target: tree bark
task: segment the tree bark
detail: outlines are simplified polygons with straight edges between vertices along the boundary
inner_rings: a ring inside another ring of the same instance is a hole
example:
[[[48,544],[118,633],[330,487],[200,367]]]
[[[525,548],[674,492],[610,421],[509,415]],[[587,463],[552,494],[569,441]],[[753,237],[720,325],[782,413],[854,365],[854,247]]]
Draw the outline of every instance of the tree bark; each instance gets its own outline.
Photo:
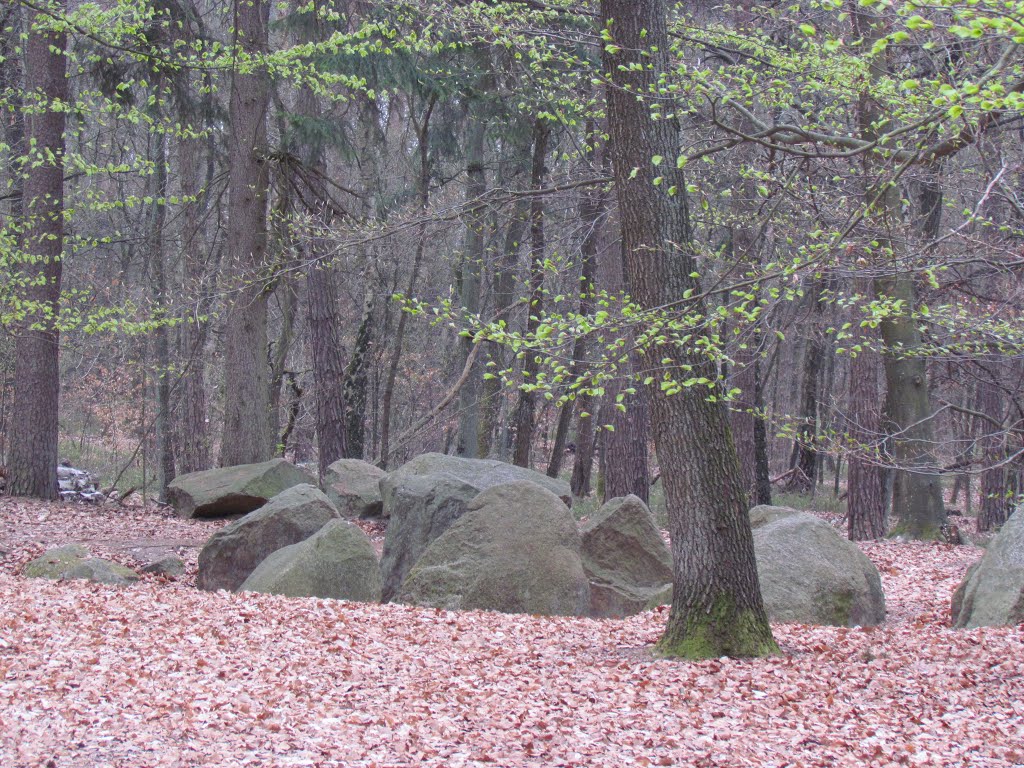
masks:
[[[210,469],[209,429],[207,419],[205,373],[206,369],[205,347],[207,338],[208,322],[205,317],[211,304],[203,284],[207,265],[200,254],[208,250],[203,224],[208,210],[208,196],[200,177],[200,164],[203,142],[202,138],[182,138],[178,147],[181,194],[183,198],[194,198],[183,204],[181,219],[182,223],[181,244],[186,293],[192,300],[194,309],[183,324],[180,339],[180,354],[183,370],[178,399],[178,437],[176,441],[179,468],[182,474]]]
[[[604,433],[601,466],[603,482],[602,501],[631,494],[636,495],[645,502],[649,503],[650,479],[649,458],[650,418],[647,393],[639,388],[634,394],[623,393],[624,383],[620,378],[606,387],[606,394],[602,401],[600,425],[612,425],[613,431]],[[639,371],[644,363],[638,359],[633,362],[631,369]],[[623,396],[624,411],[616,407],[619,394]]]
[[[231,270],[236,282],[230,294],[225,327],[225,361],[224,366],[225,418],[219,462],[225,466],[265,461],[273,456],[273,445],[270,373],[267,355],[267,297],[266,293],[267,205],[269,185],[266,124],[269,101],[269,78],[258,59],[268,48],[269,3],[265,0],[234,0],[234,46],[256,59],[251,72],[243,71],[238,63],[231,79],[229,114],[231,137],[229,148],[229,191],[227,236]]]
[[[982,460],[985,467],[980,480],[980,506],[977,519],[977,529],[982,532],[996,530],[1006,521],[1015,508],[1017,501],[1011,487],[1012,470],[1005,465],[1008,454],[1005,427],[1006,409],[1003,403],[1005,394],[993,379],[994,371],[985,370],[977,388],[977,411],[990,419],[979,419],[981,436],[979,442],[983,455]]]
[[[169,329],[166,322],[160,322],[153,331],[154,350],[156,361],[155,381],[156,401],[155,432],[156,432],[158,497],[161,502],[166,502],[166,487],[175,477],[174,431],[171,422],[171,366]],[[167,165],[168,141],[167,132],[159,132],[150,139],[155,142],[153,183],[154,187],[148,236],[148,255],[152,271],[154,295],[158,319],[162,321],[166,320],[169,301],[165,261],[166,202],[169,194]],[[158,75],[156,81],[158,91],[163,89],[163,78]]]
[[[10,434],[8,494],[49,499],[57,497],[56,471],[58,447],[59,366],[59,332],[56,322],[61,291],[64,205],[63,182],[65,144],[63,103],[67,102],[69,89],[66,74],[66,33],[44,31],[51,18],[43,12],[30,12],[25,49],[25,99],[33,108],[26,117],[28,156],[23,192],[25,218],[21,244],[26,257],[18,272],[28,310],[18,329],[15,350],[15,382]]]
[[[587,316],[594,311],[594,299],[595,281],[598,265],[598,249],[604,230],[604,218],[608,205],[608,196],[602,188],[583,190],[580,203],[579,214],[585,233],[581,248],[582,263],[580,313]],[[577,425],[575,459],[570,484],[573,495],[577,497],[586,497],[590,491],[596,433],[592,411],[595,403],[592,395],[584,392],[576,399]],[[574,380],[582,373],[582,362],[586,353],[586,340],[578,337],[574,342]],[[610,170],[610,158],[605,144],[600,149],[600,165],[606,172]],[[586,135],[597,141],[597,124],[592,121],[587,124]]]
[[[674,562],[674,591],[668,625],[658,645],[662,654],[691,658],[764,655],[777,651],[761,598],[747,508],[738,461],[722,404],[709,401],[704,390],[685,388],[671,396],[657,384],[651,388],[651,412],[654,436],[665,487]],[[615,184],[622,224],[627,284],[633,298],[647,310],[679,300],[687,289],[699,292],[700,287],[692,275],[695,265],[683,175],[672,162],[679,148],[679,128],[674,118],[653,119],[647,97],[657,103],[658,77],[669,68],[666,10],[662,0],[601,0],[601,23],[614,42],[604,48],[603,65],[610,78],[607,90],[609,128]],[[664,372],[679,380],[698,374],[715,381],[717,373],[706,357],[694,353],[692,347],[649,343],[641,352],[643,366],[659,379]],[[692,309],[702,314],[704,308],[698,302]],[[654,177],[664,177],[660,186],[654,186]],[[667,370],[662,359],[673,359]]]
[[[851,445],[851,452],[848,458],[847,477],[848,492],[847,501],[848,536],[850,540],[874,540],[886,536],[885,495],[885,477],[879,453],[882,440],[879,388],[879,360],[877,352],[869,347],[873,336],[870,328],[861,327],[859,313],[851,319],[853,330],[851,344],[862,348],[851,358],[847,400],[847,438]],[[865,279],[858,282],[858,292],[867,299],[871,299],[870,282]]]
[[[375,294],[368,270],[361,320],[357,332],[351,357],[345,371],[343,395],[346,409],[346,428],[347,458],[364,458],[366,425],[365,421],[368,385],[368,370],[373,339],[373,315],[375,307]]]
[[[790,467],[797,469],[787,484],[787,490],[807,493],[813,489],[817,481],[817,453],[816,446],[818,426],[819,391],[822,365],[825,351],[822,336],[821,319],[824,311],[823,290],[823,280],[819,277],[811,277],[807,298],[811,315],[805,327],[806,342],[803,363],[798,434],[794,448],[795,460]]]

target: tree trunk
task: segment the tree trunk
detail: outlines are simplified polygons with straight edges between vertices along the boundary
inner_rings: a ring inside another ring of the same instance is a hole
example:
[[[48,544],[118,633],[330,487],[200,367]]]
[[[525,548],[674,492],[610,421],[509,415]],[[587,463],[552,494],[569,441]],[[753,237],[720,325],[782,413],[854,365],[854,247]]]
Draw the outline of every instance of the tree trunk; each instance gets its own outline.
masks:
[[[674,562],[674,591],[668,625],[658,645],[662,654],[692,658],[765,655],[777,651],[761,598],[748,513],[738,461],[722,404],[708,400],[706,391],[687,387],[672,395],[657,384],[651,388],[651,417],[666,496]],[[673,118],[653,119],[649,102],[638,99],[637,94],[656,96],[658,76],[669,69],[666,11],[661,0],[601,0],[601,23],[615,44],[605,46],[602,64],[612,79],[607,90],[609,128],[615,183],[622,225],[627,284],[633,298],[646,310],[678,301],[688,288],[698,294],[701,286],[690,276],[695,268],[683,173],[673,163],[679,147],[679,127]],[[651,344],[641,350],[643,368],[682,380],[694,375],[716,380],[714,366],[690,347]],[[666,356],[676,361],[666,369],[662,361]],[[665,175],[661,186],[654,186],[654,177]],[[705,308],[698,303],[692,309],[701,314]]]
[[[883,356],[886,384],[886,418],[891,436],[892,451],[896,466],[893,491],[893,516],[897,521],[893,531],[917,539],[939,539],[946,518],[937,463],[933,455],[935,447],[933,417],[927,383],[926,360],[919,354],[923,339],[913,314],[917,307],[913,273],[901,258],[907,225],[902,216],[903,199],[899,189],[886,178],[875,179],[883,170],[872,152],[864,154],[865,203],[868,209],[869,239],[877,244],[876,251],[891,260],[875,278],[874,289],[879,298],[885,297],[902,303],[902,311],[890,314],[879,325],[884,347]],[[860,35],[862,48],[868,51],[883,33],[882,20],[869,10],[857,7],[851,15],[855,34]],[[859,128],[863,138],[873,140],[883,119],[877,104],[866,91],[861,96],[858,112]],[[877,82],[887,76],[885,55],[872,55],[869,66],[870,80]],[[925,221],[925,232],[937,226],[941,205],[933,204],[914,220]]]
[[[605,433],[603,437],[604,449],[601,456],[601,469],[603,481],[602,501],[633,494],[648,504],[650,485],[649,452],[650,418],[646,392],[639,389],[633,394],[623,393],[624,382],[620,379],[607,386],[601,409],[600,425],[612,425],[613,431]],[[619,394],[623,396],[624,411],[616,407]],[[638,358],[631,367],[637,371],[643,364]]]
[[[848,458],[847,479],[848,491],[847,504],[848,536],[850,540],[874,540],[886,536],[885,495],[885,474],[881,465],[879,451],[882,440],[878,375],[879,371],[879,360],[877,352],[869,347],[872,334],[870,328],[860,326],[861,315],[857,312],[852,319],[853,337],[850,343],[862,347],[850,361],[847,414],[848,418],[847,434],[852,450]],[[858,282],[858,291],[867,301],[871,298],[869,281],[865,279]]]
[[[819,391],[825,349],[822,337],[821,319],[824,311],[824,303],[822,295],[823,283],[822,278],[812,277],[807,295],[810,313],[805,329],[806,343],[803,363],[798,434],[794,448],[795,459],[790,469],[796,469],[787,485],[787,490],[806,493],[813,489],[817,480],[817,453],[816,446],[818,426]]]
[[[46,13],[30,12],[25,53],[25,100],[34,107],[26,117],[26,133],[29,156],[23,190],[24,227],[21,242],[26,259],[19,267],[27,310],[19,325],[15,348],[15,383],[10,432],[8,494],[49,499],[57,497],[56,471],[58,447],[59,362],[59,331],[56,325],[61,291],[64,201],[63,190],[65,112],[62,105],[69,99],[65,52],[67,40],[65,32],[44,32],[34,29],[37,25],[45,28],[51,19]]]
[[[175,477],[174,431],[171,422],[171,366],[169,329],[166,322],[160,322],[153,331],[156,365],[155,378],[156,400],[155,433],[156,431],[158,496],[160,502],[166,502],[166,487]],[[154,282],[154,296],[158,318],[162,321],[166,319],[169,301],[164,248],[166,215],[166,202],[169,194],[167,165],[168,141],[167,132],[159,132],[149,138],[156,143],[153,175],[154,201],[151,207],[147,249]],[[158,91],[163,89],[163,78],[158,75],[156,82]]]
[[[183,370],[178,399],[178,437],[176,441],[179,468],[182,474],[210,469],[210,450],[207,417],[205,376],[206,362],[205,351],[208,323],[205,318],[210,302],[203,285],[206,268],[204,255],[208,248],[203,225],[208,209],[208,195],[200,179],[200,164],[203,142],[202,138],[182,138],[178,149],[182,198],[202,198],[184,202],[181,217],[182,224],[181,243],[186,293],[194,303],[194,309],[183,324],[180,339],[180,352]]]
[[[608,197],[602,188],[583,190],[580,203],[580,219],[586,233],[581,246],[582,266],[580,288],[581,292],[580,313],[587,316],[594,311],[595,278],[598,265],[598,249],[604,230],[604,215],[607,209]],[[570,484],[573,495],[577,497],[586,497],[590,492],[596,433],[592,411],[595,404],[593,396],[588,393],[582,393],[577,398],[576,409],[578,413],[575,458]],[[586,353],[586,340],[578,337],[574,342],[574,380],[582,373],[582,362]],[[605,144],[600,149],[600,164],[607,174],[610,169],[610,157]],[[587,125],[586,134],[593,141],[597,140],[597,125],[591,120]]]
[[[343,396],[347,411],[346,422],[348,457],[362,459],[364,455],[365,441],[365,421],[368,385],[368,370],[373,339],[373,316],[375,305],[375,297],[369,269],[367,269],[367,282],[361,319],[354,344],[352,354],[345,372]]]
[[[531,240],[530,293],[526,334],[529,339],[536,333],[543,310],[543,291],[545,248],[543,197],[539,194],[532,197],[530,203],[530,236]],[[516,433],[512,464],[526,468],[531,466],[531,451],[535,422],[535,391],[521,388],[515,417]],[[550,127],[545,119],[537,118],[534,125],[534,133],[531,181],[531,188],[538,191],[543,187],[545,176],[545,164]],[[538,354],[527,350],[523,366],[524,383],[528,386],[535,385],[539,369]]]
[[[468,65],[477,72],[476,89],[468,95],[469,111],[466,128],[466,179],[465,200],[471,206],[486,193],[485,148],[488,108],[485,101],[492,81],[490,70],[492,63],[487,48],[477,43],[469,48]],[[486,252],[487,212],[481,203],[467,213],[463,256],[460,267],[460,300],[463,311],[470,316],[478,315],[481,308],[481,281]],[[459,427],[457,447],[457,455],[469,458],[479,457],[481,371],[479,364],[474,363],[469,376],[459,392]],[[460,366],[470,359],[474,345],[472,337],[463,336],[459,338]]]
[[[1015,494],[1011,492],[1011,469],[1005,465],[1008,454],[1006,433],[1003,426],[1006,419],[1005,394],[993,379],[994,371],[984,370],[977,388],[977,410],[989,419],[979,419],[981,436],[979,442],[983,454],[982,461],[986,469],[981,473],[980,486],[980,506],[977,519],[977,529],[982,532],[996,530],[1005,522],[1016,506]]]
[[[258,64],[252,72],[234,71],[231,79],[229,117],[231,136],[229,144],[229,191],[227,237],[231,267],[235,282],[228,299],[224,362],[225,420],[220,452],[220,464],[226,466],[265,461],[273,457],[272,417],[269,366],[267,356],[267,297],[266,293],[267,205],[269,182],[266,124],[269,95],[268,75]],[[269,3],[265,0],[234,0],[234,44],[257,59],[268,50]]]

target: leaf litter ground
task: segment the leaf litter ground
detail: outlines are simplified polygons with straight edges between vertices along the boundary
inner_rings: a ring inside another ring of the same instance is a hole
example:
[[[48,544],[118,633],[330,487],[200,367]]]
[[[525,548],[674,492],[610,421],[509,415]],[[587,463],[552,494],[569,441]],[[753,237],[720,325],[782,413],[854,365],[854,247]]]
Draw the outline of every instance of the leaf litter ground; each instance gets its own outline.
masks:
[[[649,650],[665,626],[666,609],[619,621],[530,617],[196,591],[194,584],[196,548],[223,522],[182,521],[153,510],[0,501],[0,684],[0,765],[75,768],[174,766],[615,766],[1024,766],[1024,627],[953,631],[948,622],[950,595],[981,549],[917,543],[868,543],[861,546],[880,569],[889,607],[889,622],[876,630],[773,625],[784,654],[771,659],[689,663],[652,659]],[[32,581],[19,576],[22,565],[50,546],[84,542],[95,553],[135,567],[171,550],[183,555],[189,570],[179,580],[151,577],[124,591],[81,582]]]

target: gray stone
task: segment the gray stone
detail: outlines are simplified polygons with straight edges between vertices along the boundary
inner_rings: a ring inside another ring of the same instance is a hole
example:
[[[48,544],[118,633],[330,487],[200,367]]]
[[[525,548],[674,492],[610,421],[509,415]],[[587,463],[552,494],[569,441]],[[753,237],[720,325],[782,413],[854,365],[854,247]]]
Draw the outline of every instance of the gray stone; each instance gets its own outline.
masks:
[[[385,493],[391,502],[391,513],[385,536],[380,567],[383,581],[382,599],[386,602],[393,598],[405,577],[430,544],[441,535],[464,514],[470,501],[480,493],[477,488],[449,475],[405,476],[401,481],[385,489]]]
[[[566,481],[549,477],[542,473],[496,460],[486,459],[470,459],[438,453],[425,453],[414,458],[391,473],[381,483],[385,515],[389,514],[388,490],[404,478],[413,475],[448,474],[482,491],[499,484],[524,481],[540,485],[558,496],[568,507],[572,502],[571,489]]]
[[[328,466],[324,476],[322,486],[324,491],[334,504],[342,516],[348,518],[377,518],[381,516],[383,507],[379,481],[387,475],[383,470],[376,466],[357,459],[339,459]]]
[[[338,517],[337,511],[323,492],[310,484],[293,486],[273,497],[267,504],[222,528],[212,536],[199,554],[197,586],[205,590],[236,590],[262,561],[273,552],[286,546],[300,542],[313,535],[329,521]]]
[[[1013,626],[1024,623],[1024,514],[1019,510],[1013,513],[990,542],[982,558],[972,566],[954,594],[952,606],[952,619],[954,627],[967,629],[985,626]]]
[[[555,494],[567,505],[571,502],[571,492],[567,483],[528,469],[493,460],[468,459],[428,452],[413,459],[380,481],[384,517],[389,518],[381,563],[383,578],[383,600],[388,601],[392,599],[402,581],[430,543],[439,536],[466,511],[467,504],[479,493],[494,486],[511,482],[530,482]]]
[[[885,602],[878,570],[855,544],[844,538],[829,524],[809,514],[781,508],[778,514],[760,507],[763,519],[753,530],[755,555],[762,593],[769,618],[776,622],[845,626],[868,626],[880,624],[885,619]]]
[[[398,602],[452,610],[485,610],[524,614],[585,616],[589,609],[589,586],[580,555],[581,540],[572,516],[558,497],[538,485],[528,482],[515,482],[489,488],[473,499],[466,512],[429,546],[405,579],[396,597]]]
[[[81,579],[113,586],[128,586],[140,580],[140,576],[132,570],[117,563],[97,558],[89,558],[76,561],[67,568],[61,576],[65,579]]]
[[[57,579],[78,579],[116,586],[127,586],[138,581],[140,577],[132,570],[114,562],[91,557],[87,549],[79,544],[72,544],[49,550],[39,557],[25,565],[23,573],[26,577]]]
[[[750,523],[752,529],[756,529],[780,519],[794,515],[803,514],[798,510],[787,507],[764,505],[759,505],[750,509],[749,514]]]
[[[609,500],[581,529],[583,566],[590,582],[590,616],[620,618],[638,613],[649,608],[652,600],[656,599],[673,580],[671,552],[661,536],[651,512],[640,498],[630,495]]]
[[[190,473],[176,477],[167,487],[167,499],[179,516],[186,518],[209,517],[223,517],[248,513],[260,507],[270,499],[288,488],[301,484],[316,485],[316,481],[310,474],[282,459],[274,459],[263,463],[241,465]]]
[[[23,572],[26,577],[39,578],[60,579],[65,571],[73,564],[90,557],[89,551],[82,544],[68,544],[45,552],[38,558],[31,561],[24,566]]]
[[[368,537],[356,526],[344,520],[332,520],[312,536],[301,542],[280,549],[268,556],[245,580],[238,590],[297,597],[314,597],[369,602],[379,602],[381,594],[381,578],[376,553]]]
[[[179,576],[184,574],[185,568],[184,561],[179,557],[172,555],[168,555],[155,561],[148,563],[139,570],[144,573],[165,576]]]

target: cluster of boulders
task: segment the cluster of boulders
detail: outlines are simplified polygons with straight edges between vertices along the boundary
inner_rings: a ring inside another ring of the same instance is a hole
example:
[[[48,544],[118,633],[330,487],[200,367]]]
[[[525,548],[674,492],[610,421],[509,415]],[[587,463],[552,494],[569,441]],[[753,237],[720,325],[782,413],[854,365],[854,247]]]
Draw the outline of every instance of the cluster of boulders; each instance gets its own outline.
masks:
[[[321,485],[306,471],[281,460],[194,473],[177,478],[168,488],[170,501],[182,517],[237,517],[212,536],[199,554],[199,588],[376,602],[396,602],[436,608],[607,618],[628,616],[672,601],[672,556],[647,506],[635,495],[611,500],[580,527],[569,511],[571,496],[567,483],[527,469],[493,461],[424,453],[390,474],[362,461],[347,459],[332,464]],[[772,621],[845,626],[869,626],[885,621],[885,600],[878,571],[861,550],[818,517],[787,508],[760,506],[750,512],[758,574],[767,611]],[[1015,514],[957,591],[953,612],[957,626],[1016,623],[1024,619],[1024,518]],[[115,564],[90,558],[83,548],[55,549],[27,566],[26,574],[56,578],[91,578],[108,583],[131,583],[134,574]],[[380,561],[368,536],[352,521],[360,518],[386,520],[386,534]]]
[[[624,617],[671,601],[672,557],[648,507],[634,496],[611,500],[580,527],[570,513],[571,494],[566,482],[494,460],[471,460],[434,453],[421,455],[389,474],[356,459],[333,463],[319,489],[311,476],[281,460],[181,476],[169,488],[169,497],[181,516],[218,516],[250,511],[215,534],[200,553],[198,583],[201,588],[402,603],[446,609],[474,609],[543,615]],[[876,624],[884,620],[885,608],[878,573],[860,550],[814,516],[786,509],[761,507],[751,511],[760,575],[769,613],[774,620],[849,625]],[[350,520],[375,517],[388,523],[380,563],[369,540]]]

